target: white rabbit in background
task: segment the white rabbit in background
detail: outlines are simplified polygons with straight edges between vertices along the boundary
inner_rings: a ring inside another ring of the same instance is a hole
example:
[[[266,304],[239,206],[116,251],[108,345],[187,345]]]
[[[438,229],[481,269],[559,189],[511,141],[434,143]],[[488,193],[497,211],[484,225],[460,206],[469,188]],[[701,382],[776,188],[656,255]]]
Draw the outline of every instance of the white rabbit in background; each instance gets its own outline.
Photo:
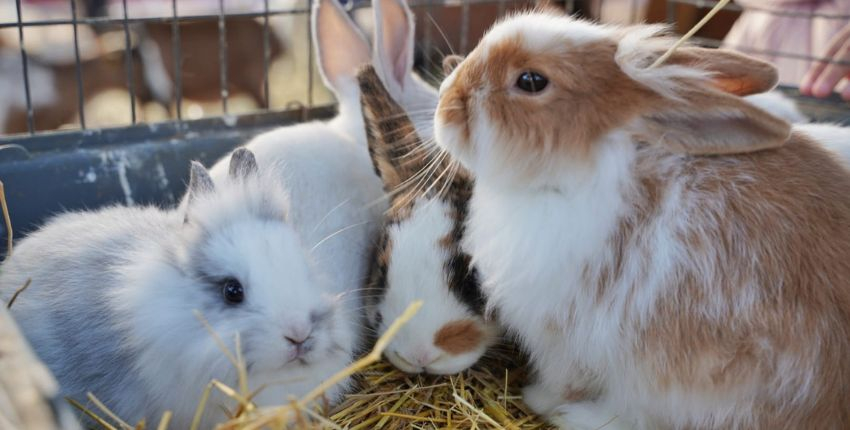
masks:
[[[193,163],[186,207],[172,212],[153,207],[111,207],[92,212],[75,212],[59,215],[21,241],[0,271],[0,292],[5,302],[29,278],[32,284],[17,298],[11,312],[35,350],[57,378],[63,394],[85,403],[89,391],[126,422],[157,422],[166,410],[173,411],[172,428],[188,429],[207,383],[215,378],[238,389],[237,371],[193,312],[197,310],[233,352],[237,332],[248,373],[248,388],[258,391],[252,401],[261,406],[281,405],[292,396],[300,397],[352,362],[358,326],[341,306],[339,294],[316,272],[309,250],[288,222],[291,204],[271,171],[259,171],[252,153],[241,148],[232,155],[228,176],[214,184],[201,164]],[[236,403],[215,391],[205,409],[200,428],[208,428],[227,419],[220,405],[233,409]],[[337,401],[349,382],[344,382],[325,393],[331,402]]]
[[[274,166],[292,201],[291,218],[293,225],[312,250],[320,269],[332,282],[339,291],[348,294],[346,300],[353,312],[361,306],[359,291],[365,286],[370,257],[381,226],[382,215],[387,207],[380,180],[376,174],[368,153],[358,85],[356,79],[358,68],[370,62],[380,66],[385,80],[394,90],[394,96],[413,109],[430,106],[421,116],[429,132],[437,92],[412,73],[414,28],[411,14],[403,0],[381,0],[374,3],[375,22],[374,43],[371,47],[357,27],[335,0],[316,1],[312,12],[314,39],[320,71],[325,83],[337,97],[339,114],[329,121],[317,121],[280,128],[258,136],[245,146],[254,152],[260,166]],[[225,176],[227,156],[210,170],[214,180]]]
[[[534,12],[515,16],[494,26],[442,85],[435,123],[436,142],[469,169],[475,180],[464,244],[480,274],[488,305],[529,352],[537,377],[523,394],[530,407],[565,429],[628,428],[653,429],[751,429],[846,428],[850,420],[850,255],[850,172],[806,134],[738,97],[770,90],[776,84],[776,70],[770,65],[730,51],[680,47],[664,65],[648,66],[674,43],[656,26],[606,27],[552,13]]]

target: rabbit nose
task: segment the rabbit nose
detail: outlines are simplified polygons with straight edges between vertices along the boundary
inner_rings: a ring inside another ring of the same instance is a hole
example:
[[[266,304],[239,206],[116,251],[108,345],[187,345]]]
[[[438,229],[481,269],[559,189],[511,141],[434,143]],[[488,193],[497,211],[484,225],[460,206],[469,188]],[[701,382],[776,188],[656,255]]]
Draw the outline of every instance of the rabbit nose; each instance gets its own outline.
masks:
[[[401,357],[406,361],[420,368],[424,368],[438,360],[440,358],[440,354],[436,352],[432,351],[419,351],[408,357]]]
[[[284,336],[284,339],[288,341],[290,343],[296,346],[303,344],[310,337],[296,337]]]
[[[297,357],[303,356],[313,350],[315,343],[315,338],[309,335],[302,337],[298,337],[284,336],[285,340],[295,347],[295,353]]]
[[[313,325],[306,322],[302,322],[292,323],[285,327],[283,335],[284,339],[293,344],[298,344],[302,343],[311,336],[313,329]]]

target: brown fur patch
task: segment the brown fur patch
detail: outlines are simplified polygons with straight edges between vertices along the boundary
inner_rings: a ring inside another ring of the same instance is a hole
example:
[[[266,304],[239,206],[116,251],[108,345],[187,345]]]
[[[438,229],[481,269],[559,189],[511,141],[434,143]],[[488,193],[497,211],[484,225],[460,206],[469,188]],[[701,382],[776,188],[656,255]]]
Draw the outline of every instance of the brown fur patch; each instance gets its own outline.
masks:
[[[750,94],[770,89],[776,83],[776,71],[773,66],[733,52],[695,48],[684,48],[668,61],[715,73],[714,78],[706,81],[695,79],[680,83],[679,99],[671,99],[628,76],[615,61],[619,41],[614,38],[578,44],[566,38],[537,51],[528,50],[520,33],[476,50],[457,68],[454,82],[442,93],[438,113],[441,122],[460,128],[459,150],[467,150],[479,116],[485,116],[486,128],[493,128],[500,156],[506,163],[516,159],[526,175],[534,175],[540,166],[549,165],[553,157],[574,160],[586,159],[601,137],[612,130],[632,124],[635,118],[645,118],[640,124],[646,126],[634,130],[638,140],[666,145],[671,150],[696,154],[722,154],[755,151],[782,145],[790,133],[790,125],[730,94]],[[530,94],[516,88],[515,82],[523,71],[534,71],[548,78],[549,86],[539,93]]]
[[[472,320],[458,320],[446,324],[435,333],[434,340],[434,345],[448,353],[454,355],[470,352],[479,347],[484,337],[484,333],[477,322]]]
[[[676,50],[665,63],[684,65],[705,69],[715,73],[711,83],[724,92],[741,96],[765,92],[773,88],[778,81],[778,73],[776,68],[770,64],[744,55],[734,51],[693,47],[684,47]],[[711,63],[705,60],[710,57]]]
[[[396,103],[389,94],[372,66],[366,66],[358,74],[368,146],[375,170],[384,183],[384,189],[390,198],[389,218],[396,221],[406,219],[409,215],[416,198],[426,195],[426,190],[432,197],[450,188],[449,181],[453,179],[449,173],[454,167],[447,155],[437,159],[427,151],[417,133],[414,125],[403,108]]]
[[[485,113],[493,122],[487,126],[495,127],[511,147],[505,149],[508,160],[514,156],[526,159],[530,157],[541,163],[556,153],[572,157],[584,157],[589,154],[591,145],[604,133],[636,116],[646,104],[646,100],[654,97],[650,91],[628,78],[614,61],[616,42],[608,40],[579,45],[564,40],[559,51],[532,54],[525,49],[522,38],[518,36],[502,41],[488,49],[486,58],[478,51],[473,52],[458,68],[455,83],[443,92],[439,113],[442,122],[462,128],[465,140],[469,139],[472,117]],[[520,73],[528,70],[535,71],[549,78],[549,88],[536,95],[525,94],[513,87]],[[479,102],[485,112],[475,112]],[[596,91],[592,88],[605,88],[605,91]]]
[[[643,183],[683,180],[685,194],[690,201],[682,214],[691,221],[675,233],[689,257],[714,271],[706,274],[684,263],[664,282],[671,295],[662,297],[634,344],[637,361],[650,371],[659,390],[674,389],[720,396],[741,386],[760,386],[748,428],[836,428],[837,423],[847,423],[850,415],[846,405],[850,398],[850,367],[844,364],[850,351],[850,260],[850,201],[845,197],[850,184],[847,171],[817,145],[795,134],[789,144],[778,149],[734,156],[688,157],[671,171],[661,168],[665,155],[655,147],[640,151],[639,170]],[[611,241],[615,249],[609,258],[608,273],[597,278],[604,302],[617,280],[616,261],[624,253],[641,259],[639,267],[653,266],[652,251],[641,247],[640,236],[649,234],[647,223],[636,222],[631,229],[617,231],[627,239]],[[810,382],[805,401],[785,408],[789,387],[803,387]],[[653,209],[651,187],[643,186],[635,203],[638,213]],[[782,361],[794,361],[794,371],[782,370]],[[636,290],[643,288],[640,280],[627,287]],[[723,426],[734,427],[742,423],[730,421]],[[806,381],[805,371],[812,371],[812,380]]]

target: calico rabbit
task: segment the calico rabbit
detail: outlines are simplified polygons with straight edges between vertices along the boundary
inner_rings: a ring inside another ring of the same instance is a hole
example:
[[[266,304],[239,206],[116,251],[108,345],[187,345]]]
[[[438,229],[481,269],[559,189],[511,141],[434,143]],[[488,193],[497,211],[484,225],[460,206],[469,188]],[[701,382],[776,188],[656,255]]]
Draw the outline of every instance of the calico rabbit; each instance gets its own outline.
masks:
[[[423,299],[423,307],[409,324],[403,327],[390,344],[385,355],[398,369],[413,373],[425,372],[439,374],[456,373],[474,364],[497,339],[498,329],[494,322],[483,319],[483,299],[481,295],[475,270],[470,264],[470,258],[460,247],[472,184],[465,171],[450,163],[448,157],[429,150],[419,136],[414,125],[406,113],[391,97],[373,68],[368,66],[358,74],[370,155],[390,200],[390,206],[384,217],[383,229],[372,263],[365,299],[368,321],[381,335],[413,300]]]

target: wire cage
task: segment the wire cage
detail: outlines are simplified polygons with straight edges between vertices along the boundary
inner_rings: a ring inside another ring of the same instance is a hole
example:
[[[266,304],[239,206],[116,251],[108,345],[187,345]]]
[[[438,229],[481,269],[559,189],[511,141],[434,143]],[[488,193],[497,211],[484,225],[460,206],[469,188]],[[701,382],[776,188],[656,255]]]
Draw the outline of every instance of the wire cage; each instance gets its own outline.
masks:
[[[838,27],[850,24],[850,8],[820,10],[816,7],[819,2],[802,2],[797,6],[772,2],[758,2],[748,1],[743,4],[729,3],[715,19],[713,25],[693,38],[691,42],[708,47],[721,47],[736,50],[780,65],[780,90],[793,99],[807,116],[816,121],[846,124],[850,122],[850,113],[847,102],[834,95],[826,99],[815,99],[800,96],[797,88],[802,72],[816,62],[823,62],[850,66],[850,61],[827,58],[823,54],[827,47],[829,32],[819,39],[813,36],[808,42],[813,52],[803,52],[800,48],[800,43],[794,44],[791,39],[801,35],[792,29],[788,32],[768,34],[768,30],[778,30],[780,26],[804,26]],[[664,20],[680,32],[687,32],[689,23],[694,22],[716,5],[717,1],[701,0],[668,0],[664,12]],[[731,28],[746,14],[751,21],[758,20],[765,26],[769,26],[774,22],[773,29],[765,28],[758,42],[753,43],[752,36],[748,40],[740,38],[728,38],[735,29]],[[783,76],[782,71],[789,68],[796,71]]]
[[[0,178],[5,184],[16,234],[27,232],[54,212],[113,204],[173,204],[184,189],[189,159],[210,163],[255,134],[284,124],[328,117],[334,110],[333,99],[321,84],[316,71],[309,16],[312,0],[15,0],[0,9],[0,84],[6,88],[6,105],[0,105]],[[621,22],[653,21],[670,23],[678,33],[686,31],[717,2],[711,0],[415,0],[409,2],[417,18],[417,67],[423,76],[438,81],[440,57],[445,53],[467,53],[492,22],[510,11],[546,4],[587,18]],[[848,15],[756,7],[749,11],[733,3],[692,40],[705,46],[724,46],[723,38],[742,13],[762,13],[801,19],[850,20]],[[809,117],[822,121],[849,122],[847,104],[835,97],[823,101],[800,97],[792,85],[780,89],[795,99]],[[754,55],[811,62],[819,59],[809,54],[728,45]],[[346,0],[346,8],[368,33],[369,26],[368,0]],[[101,109],[119,120],[102,121],[90,103],[99,98]]]

